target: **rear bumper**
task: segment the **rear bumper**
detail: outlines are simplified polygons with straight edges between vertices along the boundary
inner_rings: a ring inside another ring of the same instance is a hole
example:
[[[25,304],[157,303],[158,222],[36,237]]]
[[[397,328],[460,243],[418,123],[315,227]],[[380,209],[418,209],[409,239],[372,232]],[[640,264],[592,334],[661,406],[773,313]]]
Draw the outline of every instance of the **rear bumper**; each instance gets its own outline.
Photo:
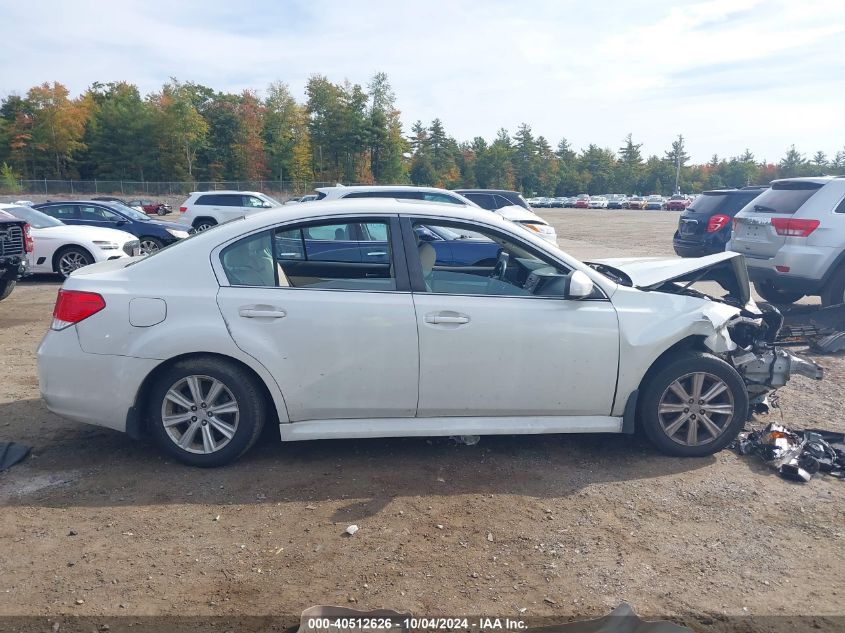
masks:
[[[816,294],[821,291],[823,284],[822,280],[785,274],[780,273],[773,269],[761,268],[754,268],[748,266],[749,279],[753,282],[763,282],[770,281],[777,289],[789,292],[800,292],[806,295],[811,295]]]
[[[773,258],[756,258],[745,254],[750,281],[771,281],[775,287],[787,291],[803,292],[805,294],[815,294],[821,291],[829,275],[834,269],[840,249],[792,244],[787,244],[779,249]],[[787,268],[787,272],[778,271],[776,267]]]
[[[81,348],[75,325],[60,331],[49,330],[41,342],[37,352],[39,383],[41,394],[49,410],[63,417],[80,422],[125,431],[128,412],[134,404],[136,395],[144,379],[161,361],[123,356],[84,353]]]

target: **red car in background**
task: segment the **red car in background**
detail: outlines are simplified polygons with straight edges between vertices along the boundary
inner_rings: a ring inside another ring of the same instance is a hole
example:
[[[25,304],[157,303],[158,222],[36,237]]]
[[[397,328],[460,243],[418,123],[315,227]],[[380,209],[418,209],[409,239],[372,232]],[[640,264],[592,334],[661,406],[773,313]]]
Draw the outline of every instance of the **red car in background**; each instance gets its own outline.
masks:
[[[144,213],[162,216],[168,214],[171,210],[170,206],[164,203],[158,203],[148,199],[135,199],[127,202],[126,205],[144,212]]]
[[[685,196],[681,195],[673,195],[666,203],[666,210],[683,211],[689,206],[690,202],[689,198]]]
[[[574,207],[577,208],[585,208],[583,209],[589,208],[590,196],[586,194],[579,194],[575,200]]]

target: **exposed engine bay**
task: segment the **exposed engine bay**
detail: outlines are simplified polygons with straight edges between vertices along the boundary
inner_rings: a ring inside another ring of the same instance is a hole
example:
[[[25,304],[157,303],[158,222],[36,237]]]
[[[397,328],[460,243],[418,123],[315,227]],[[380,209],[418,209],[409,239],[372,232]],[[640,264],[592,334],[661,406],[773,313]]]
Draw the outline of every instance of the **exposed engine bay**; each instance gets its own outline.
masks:
[[[713,322],[716,332],[705,340],[705,345],[734,366],[746,383],[752,411],[767,411],[766,397],[773,391],[785,385],[793,375],[801,375],[817,380],[823,379],[823,369],[814,362],[795,355],[786,348],[790,343],[779,340],[779,335],[784,325],[784,317],[777,308],[768,304],[756,304],[750,296],[750,288],[743,255],[728,252],[701,258],[660,260],[650,258],[618,260],[611,259],[588,262],[589,266],[620,284],[642,290],[694,297],[732,307],[737,311],[719,324]]]

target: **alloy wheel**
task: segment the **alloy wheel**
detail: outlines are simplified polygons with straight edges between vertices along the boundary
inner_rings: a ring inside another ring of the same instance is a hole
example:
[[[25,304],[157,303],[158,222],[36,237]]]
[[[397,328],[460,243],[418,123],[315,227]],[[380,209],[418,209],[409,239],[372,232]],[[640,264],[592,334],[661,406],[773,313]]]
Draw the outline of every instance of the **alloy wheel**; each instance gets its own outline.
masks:
[[[161,408],[161,421],[168,436],[181,449],[189,453],[206,454],[217,452],[226,446],[236,434],[238,427],[240,410],[237,401],[229,388],[221,380],[205,375],[190,375],[180,379],[171,386],[166,393]]]
[[[723,434],[734,418],[735,410],[733,395],[727,383],[716,375],[704,372],[694,372],[680,377],[670,384],[661,396],[658,406],[658,418],[663,431],[672,441],[682,445],[695,446],[710,443]]]
[[[140,255],[147,255],[159,250],[159,245],[155,242],[151,240],[140,240]]]
[[[58,263],[59,271],[64,277],[68,277],[72,272],[87,265],[90,263],[86,257],[81,253],[77,251],[69,251],[62,255]]]

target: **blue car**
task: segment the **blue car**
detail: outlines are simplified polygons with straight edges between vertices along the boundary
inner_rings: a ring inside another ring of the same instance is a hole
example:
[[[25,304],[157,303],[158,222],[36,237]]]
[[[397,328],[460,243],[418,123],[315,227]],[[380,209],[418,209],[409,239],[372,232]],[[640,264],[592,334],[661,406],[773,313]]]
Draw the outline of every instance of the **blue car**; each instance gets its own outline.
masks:
[[[69,225],[84,225],[118,229],[137,236],[140,242],[140,250],[142,254],[148,254],[186,237],[195,232],[193,228],[187,225],[151,219],[145,214],[116,201],[95,201],[58,201],[32,205],[34,208]]]

